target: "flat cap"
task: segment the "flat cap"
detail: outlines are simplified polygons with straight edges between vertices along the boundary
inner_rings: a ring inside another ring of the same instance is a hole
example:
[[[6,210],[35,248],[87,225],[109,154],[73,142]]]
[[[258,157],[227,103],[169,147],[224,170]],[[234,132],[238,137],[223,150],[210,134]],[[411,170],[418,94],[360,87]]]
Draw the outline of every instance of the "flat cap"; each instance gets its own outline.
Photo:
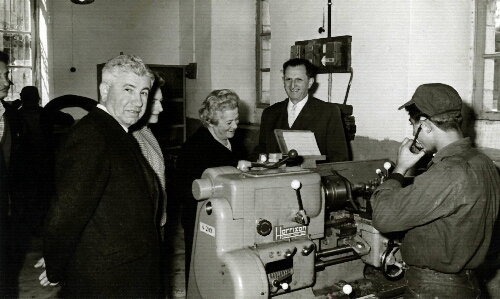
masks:
[[[430,83],[421,85],[417,88],[410,101],[398,108],[400,110],[410,105],[415,104],[418,109],[430,117],[440,114],[457,111],[461,111],[462,107],[462,99],[456,90],[452,87],[448,85],[440,83]]]
[[[26,99],[34,99],[38,100],[39,98],[39,94],[38,89],[34,86],[24,86],[20,93],[21,99],[21,100]]]

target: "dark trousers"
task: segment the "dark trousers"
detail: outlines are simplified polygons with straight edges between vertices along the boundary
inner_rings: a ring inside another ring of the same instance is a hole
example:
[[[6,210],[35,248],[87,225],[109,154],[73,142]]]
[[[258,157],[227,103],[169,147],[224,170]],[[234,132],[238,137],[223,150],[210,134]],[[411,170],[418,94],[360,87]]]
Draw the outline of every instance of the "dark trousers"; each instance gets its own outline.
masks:
[[[422,298],[424,299],[429,298],[435,299],[436,298],[447,298],[451,299],[462,298],[480,298],[481,293],[476,275],[473,270],[463,270],[455,274],[450,274],[438,272],[430,269],[421,268],[410,266],[406,272],[405,277],[407,284],[404,297],[405,299]]]

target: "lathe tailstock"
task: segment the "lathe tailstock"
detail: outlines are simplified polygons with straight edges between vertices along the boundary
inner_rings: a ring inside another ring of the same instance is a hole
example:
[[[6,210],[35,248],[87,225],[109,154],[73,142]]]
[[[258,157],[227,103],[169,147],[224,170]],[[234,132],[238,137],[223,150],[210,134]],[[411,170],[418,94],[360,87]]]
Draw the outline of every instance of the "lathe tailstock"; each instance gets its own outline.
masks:
[[[401,296],[404,290],[404,265],[399,252],[400,236],[381,235],[371,224],[371,208],[369,198],[378,185],[388,176],[392,165],[385,160],[321,164],[312,170],[292,167],[242,172],[232,167],[207,168],[201,179],[193,181],[193,196],[199,199],[187,298],[271,298],[391,298]]]

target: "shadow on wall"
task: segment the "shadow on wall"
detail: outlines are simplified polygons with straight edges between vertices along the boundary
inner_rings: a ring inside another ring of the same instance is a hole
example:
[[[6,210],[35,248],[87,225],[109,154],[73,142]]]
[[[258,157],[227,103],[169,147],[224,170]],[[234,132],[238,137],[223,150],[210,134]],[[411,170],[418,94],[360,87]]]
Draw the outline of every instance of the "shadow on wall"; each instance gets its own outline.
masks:
[[[476,136],[475,127],[475,120],[474,111],[472,107],[467,103],[463,103],[462,106],[462,117],[463,119],[461,128],[463,133],[464,137],[469,137],[471,140],[473,145],[475,145]]]

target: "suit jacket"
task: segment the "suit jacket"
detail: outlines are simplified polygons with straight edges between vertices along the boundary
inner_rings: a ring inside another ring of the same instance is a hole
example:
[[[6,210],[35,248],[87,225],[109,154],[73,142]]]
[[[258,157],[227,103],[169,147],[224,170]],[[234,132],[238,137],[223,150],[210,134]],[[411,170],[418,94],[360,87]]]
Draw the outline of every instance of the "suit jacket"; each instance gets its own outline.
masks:
[[[95,107],[69,131],[56,156],[56,195],[53,201],[45,224],[44,241],[44,255],[48,279],[52,282],[63,281],[63,295],[69,298],[85,297],[90,298],[156,298],[161,296],[159,232],[159,220],[156,216],[158,207],[159,185],[154,172],[141,153],[138,145],[133,136],[125,131],[115,119],[104,111]]]
[[[312,131],[315,135],[318,146],[322,155],[326,155],[328,162],[344,161],[348,159],[348,149],[340,112],[339,108],[334,104],[325,102],[310,96],[291,128],[288,123],[288,116],[287,107],[289,99],[274,104],[264,110],[261,119],[259,142],[250,156],[248,160],[255,161],[260,153],[281,153],[280,149],[274,133],[274,129],[295,130],[307,130]]]
[[[3,135],[0,141],[0,293],[6,297],[18,295],[12,293],[12,284],[16,283],[12,274],[13,272],[11,266],[13,258],[12,253],[12,240],[11,221],[9,215],[9,201],[13,182],[11,170],[12,166],[12,158],[16,159],[15,154],[19,148],[18,136],[19,120],[17,109],[1,100],[1,104],[5,109],[3,115],[0,115],[3,119],[4,125]]]

